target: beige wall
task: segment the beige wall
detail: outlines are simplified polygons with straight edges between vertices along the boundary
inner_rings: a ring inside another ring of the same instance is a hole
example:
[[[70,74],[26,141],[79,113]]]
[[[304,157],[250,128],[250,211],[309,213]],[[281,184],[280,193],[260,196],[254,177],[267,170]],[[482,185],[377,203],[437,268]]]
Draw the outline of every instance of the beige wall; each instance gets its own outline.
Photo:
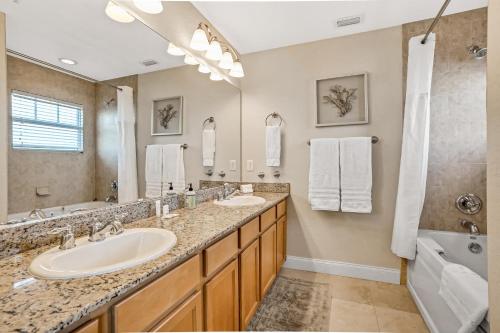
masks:
[[[497,37],[500,30],[500,0],[490,0],[488,12],[488,34],[487,87],[487,110],[488,132],[488,178],[487,182],[488,190],[488,199],[490,203],[496,203],[489,206],[488,215],[488,269],[489,291],[489,302],[490,308],[489,312],[490,328],[490,332],[500,332],[500,203],[500,93],[500,38]]]
[[[209,80],[208,75],[199,73],[195,66],[183,66],[177,68],[139,75],[138,86],[138,106],[137,131],[139,192],[142,197],[145,192],[145,177],[144,173],[145,157],[145,146],[149,144],[188,143],[189,148],[184,151],[184,157],[187,183],[192,182],[196,188],[200,180],[221,180],[217,173],[222,170],[227,174],[222,180],[233,181],[240,181],[240,90],[224,81],[216,82]],[[183,122],[183,134],[174,136],[151,136],[151,112],[153,100],[165,98],[174,96],[183,96],[184,109]],[[210,177],[204,174],[207,168],[202,166],[201,135],[203,121],[210,116],[214,116],[216,123],[216,159],[214,168],[214,175]],[[236,171],[229,171],[229,160],[236,160]]]
[[[291,196],[289,209],[288,252],[293,256],[331,260],[393,268],[399,268],[399,261],[390,250],[401,146],[402,116],[402,34],[401,27],[387,29],[245,55],[243,59],[247,73],[242,82],[243,166],[249,160],[254,160],[254,172],[243,171],[243,181],[258,181],[257,173],[263,170],[266,174],[264,181],[276,181],[272,175],[272,169],[264,166],[264,119],[269,112],[277,111],[284,117],[283,134],[283,151],[280,182],[291,182]],[[308,182],[309,149],[306,143],[310,138],[324,137],[371,136],[378,135],[382,141],[373,146],[373,214],[359,214],[312,211],[307,201]],[[365,71],[369,73],[369,95],[370,123],[366,125],[315,128],[313,115],[314,95],[313,83],[315,79]]]
[[[482,233],[486,233],[486,63],[486,59],[479,60],[469,56],[467,49],[470,45],[486,46],[486,32],[487,12],[486,8],[480,9],[442,17],[439,23],[434,30],[437,39],[435,51],[431,97],[430,140],[429,162],[426,197],[420,224],[420,228],[464,232],[468,231],[458,224],[458,219],[468,219],[477,223]],[[460,213],[454,206],[456,198],[462,193],[476,193],[483,200],[484,206],[479,214],[471,216]],[[426,20],[403,25],[403,60],[406,66],[409,38],[426,32],[432,20]]]
[[[118,162],[117,158],[118,148],[117,142],[118,138],[118,134],[116,122],[117,108],[117,92],[115,88],[105,84],[96,84],[96,136],[95,134],[96,146],[95,185],[96,198],[99,200],[105,200],[111,193],[111,182],[118,179]],[[126,77],[120,78],[107,81],[106,82],[116,86],[124,85],[132,87],[134,91],[134,103],[137,109],[137,85],[138,75],[134,75]]]
[[[7,217],[8,205],[6,193],[7,193],[7,168],[8,126],[7,88],[7,74],[6,51],[6,35],[5,14],[0,11],[0,195],[0,222],[5,221]]]
[[[14,89],[34,94],[83,105],[84,119],[84,153],[17,150],[9,149],[8,154],[8,207],[9,213],[27,211],[35,208],[43,208],[82,202],[94,200],[95,190],[95,84],[78,78],[9,56],[7,62],[9,92]],[[35,193],[36,186],[48,186],[50,191],[51,195],[46,197],[38,197]]]

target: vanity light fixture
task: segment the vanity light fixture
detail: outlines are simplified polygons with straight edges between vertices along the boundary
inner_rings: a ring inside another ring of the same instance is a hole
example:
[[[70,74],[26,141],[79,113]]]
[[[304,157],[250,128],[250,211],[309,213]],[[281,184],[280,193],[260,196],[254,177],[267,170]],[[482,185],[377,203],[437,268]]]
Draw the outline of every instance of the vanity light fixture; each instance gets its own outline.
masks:
[[[200,63],[199,68],[198,66],[198,71],[201,73],[207,74],[211,72],[210,68],[207,65],[203,64]]]
[[[77,63],[77,61],[71,59],[65,58],[59,58],[59,61],[63,63],[63,64],[70,65],[76,65]]]
[[[218,73],[214,71],[212,72],[211,72],[210,76],[210,80],[215,81],[219,81],[223,80],[223,77]]]
[[[195,50],[202,51],[206,51],[209,47],[209,42],[207,36],[207,35],[204,29],[206,29],[209,34],[210,34],[208,27],[206,24],[200,23],[198,27],[194,32],[190,43],[190,47]]]
[[[162,12],[163,8],[162,4],[160,0],[133,0],[134,5],[139,9],[144,12],[150,14],[158,14]]]
[[[217,39],[216,37],[213,37],[210,42],[209,46],[205,55],[207,59],[219,61],[217,60],[221,60],[221,59],[223,55],[221,45]]]
[[[174,44],[171,41],[168,46],[167,53],[169,53],[171,55],[178,56],[182,56],[186,54],[182,49],[178,47]]]
[[[220,68],[225,69],[232,69],[234,61],[233,62],[233,57],[229,50],[226,50],[223,54],[221,59],[218,65],[219,65]]]
[[[109,1],[106,6],[105,11],[106,15],[113,20],[117,22],[124,23],[130,23],[132,22],[136,19],[131,15],[123,8],[112,1]]]
[[[199,63],[197,59],[191,55],[187,54],[186,54],[184,59],[184,63],[188,64],[189,65],[198,65]]]
[[[230,76],[238,78],[244,77],[245,74],[244,73],[243,68],[241,63],[238,58],[233,64],[233,66],[229,73]]]

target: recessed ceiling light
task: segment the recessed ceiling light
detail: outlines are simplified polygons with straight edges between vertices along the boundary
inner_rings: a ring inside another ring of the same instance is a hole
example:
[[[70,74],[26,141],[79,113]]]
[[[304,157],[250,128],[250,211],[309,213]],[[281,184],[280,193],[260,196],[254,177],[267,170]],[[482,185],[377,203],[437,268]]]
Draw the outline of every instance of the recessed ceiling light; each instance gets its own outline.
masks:
[[[65,58],[59,58],[59,61],[65,64],[70,65],[76,65],[77,63],[77,61],[71,59]]]

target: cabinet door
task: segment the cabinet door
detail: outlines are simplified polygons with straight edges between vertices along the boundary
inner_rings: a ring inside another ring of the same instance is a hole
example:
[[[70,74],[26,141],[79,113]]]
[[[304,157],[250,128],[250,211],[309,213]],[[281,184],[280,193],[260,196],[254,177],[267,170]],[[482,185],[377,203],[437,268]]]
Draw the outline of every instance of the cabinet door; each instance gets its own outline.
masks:
[[[276,224],[275,224],[261,235],[260,244],[260,276],[261,298],[263,298],[265,294],[271,286],[276,276],[276,251],[277,247],[276,244],[277,240],[276,233]]]
[[[255,313],[259,304],[260,296],[259,279],[260,281],[259,268],[259,239],[257,239],[244,251],[240,255],[240,329],[244,331]]]
[[[283,216],[277,223],[277,260],[276,258],[277,264],[277,271],[278,273],[286,259],[286,241],[287,223],[286,216]]]
[[[202,319],[203,321],[202,312],[202,301],[201,292],[198,292],[181,305],[155,328],[152,330],[155,332],[189,332],[202,331]]]
[[[83,325],[77,329],[72,332],[74,333],[100,333],[99,324],[99,319],[95,319]]]
[[[213,277],[205,286],[205,313],[206,327],[207,331],[238,331],[239,327],[239,311],[238,262],[236,258],[230,263],[220,272]]]

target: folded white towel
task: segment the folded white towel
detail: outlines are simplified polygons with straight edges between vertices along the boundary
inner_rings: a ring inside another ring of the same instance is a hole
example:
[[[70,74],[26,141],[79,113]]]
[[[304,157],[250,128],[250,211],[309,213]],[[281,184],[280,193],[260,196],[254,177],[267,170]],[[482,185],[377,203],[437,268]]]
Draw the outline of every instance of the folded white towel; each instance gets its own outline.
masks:
[[[317,210],[338,211],[340,204],[339,173],[339,139],[311,139],[310,156],[309,181],[309,201],[313,210]]]
[[[145,196],[149,198],[158,197],[162,195],[162,145],[148,145],[146,149],[145,174],[146,187]]]
[[[342,212],[371,213],[372,209],[371,197],[372,185],[372,148],[371,137],[355,137],[340,139],[340,168],[341,208]]]
[[[457,333],[470,333],[474,331],[484,318],[488,310],[488,283],[477,274],[465,266],[456,264],[447,264],[444,268],[441,274],[441,280],[439,294],[444,300],[455,315],[460,321],[462,325]]]
[[[202,150],[203,166],[214,166],[215,155],[216,143],[216,131],[213,129],[204,129],[202,132]]]
[[[273,167],[280,166],[281,144],[281,130],[280,126],[266,126],[266,166]]]
[[[240,187],[240,192],[243,193],[253,193],[253,185],[251,184],[241,184]]]
[[[163,161],[162,184],[162,192],[167,193],[169,185],[168,183],[171,182],[175,191],[179,193],[184,191],[186,186],[185,179],[185,172],[183,154],[184,150],[180,144],[169,144],[163,146]]]

